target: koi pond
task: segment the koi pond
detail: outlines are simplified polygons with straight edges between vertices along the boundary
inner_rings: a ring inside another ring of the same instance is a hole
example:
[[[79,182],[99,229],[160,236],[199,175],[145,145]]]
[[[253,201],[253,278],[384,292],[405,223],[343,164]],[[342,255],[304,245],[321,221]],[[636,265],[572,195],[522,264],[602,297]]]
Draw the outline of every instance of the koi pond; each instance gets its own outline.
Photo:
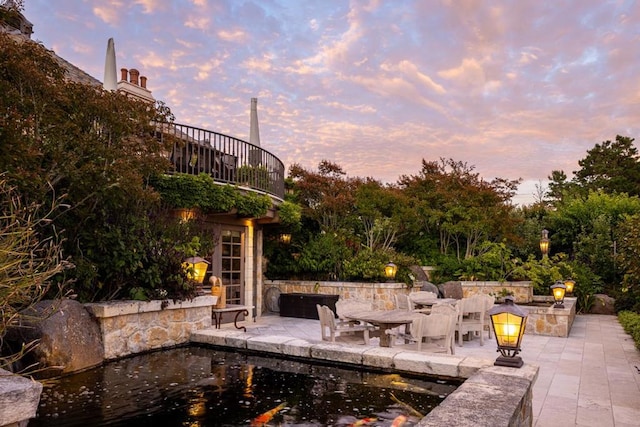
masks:
[[[208,426],[256,426],[260,425],[333,426],[367,425],[386,426],[396,425],[412,426],[456,389],[462,382],[345,368],[341,366],[315,364],[201,347],[182,347],[122,359],[91,370],[54,380],[45,384],[37,416],[29,422],[29,426],[136,426],[159,425],[201,427]]]

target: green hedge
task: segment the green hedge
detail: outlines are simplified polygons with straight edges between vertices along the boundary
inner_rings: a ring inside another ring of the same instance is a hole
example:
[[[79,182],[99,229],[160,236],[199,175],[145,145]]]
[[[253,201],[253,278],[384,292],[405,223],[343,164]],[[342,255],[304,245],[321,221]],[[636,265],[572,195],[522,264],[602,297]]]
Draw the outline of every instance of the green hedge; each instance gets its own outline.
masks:
[[[634,340],[636,347],[640,351],[640,314],[635,312],[627,311],[622,311],[618,313],[618,318],[620,323],[626,332],[631,335]]]

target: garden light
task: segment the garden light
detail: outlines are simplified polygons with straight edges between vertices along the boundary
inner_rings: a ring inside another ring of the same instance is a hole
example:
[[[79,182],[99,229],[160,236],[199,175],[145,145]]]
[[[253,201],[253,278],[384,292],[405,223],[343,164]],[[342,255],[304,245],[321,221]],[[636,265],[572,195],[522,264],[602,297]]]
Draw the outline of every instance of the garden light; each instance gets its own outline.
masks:
[[[505,296],[503,304],[494,306],[487,312],[490,317],[492,326],[498,346],[498,350],[501,354],[493,364],[497,366],[503,366],[519,368],[523,365],[522,358],[516,355],[521,351],[520,346],[526,325],[527,313],[515,304],[513,296]]]
[[[566,289],[565,283],[562,281],[556,281],[556,283],[550,287],[552,292],[555,304],[553,308],[564,308],[564,303],[563,305]]]
[[[186,270],[188,279],[194,281],[197,283],[202,283],[206,274],[207,268],[209,262],[203,258],[199,257],[189,257],[184,261],[183,266]]]
[[[548,230],[544,229],[543,228],[539,246],[540,244],[540,248],[542,255],[543,258],[547,257],[549,252],[550,244],[550,240],[548,237]]]
[[[397,272],[397,267],[393,262],[389,262],[389,263],[385,265],[384,271],[385,275],[386,278],[391,279],[395,278],[395,276]]]

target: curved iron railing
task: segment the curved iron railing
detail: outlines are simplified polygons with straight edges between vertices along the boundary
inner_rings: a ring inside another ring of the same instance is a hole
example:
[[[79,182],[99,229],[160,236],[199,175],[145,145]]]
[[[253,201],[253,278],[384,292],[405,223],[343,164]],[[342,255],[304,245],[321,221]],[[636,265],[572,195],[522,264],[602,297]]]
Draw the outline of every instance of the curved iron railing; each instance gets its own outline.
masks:
[[[208,173],[216,181],[245,187],[274,196],[280,199],[284,199],[284,178],[285,172],[283,162],[274,155],[260,147],[239,139],[219,133],[181,124],[169,123],[158,124],[158,137],[164,141],[168,139],[173,143],[173,149],[168,156],[174,167],[173,172],[192,174]]]

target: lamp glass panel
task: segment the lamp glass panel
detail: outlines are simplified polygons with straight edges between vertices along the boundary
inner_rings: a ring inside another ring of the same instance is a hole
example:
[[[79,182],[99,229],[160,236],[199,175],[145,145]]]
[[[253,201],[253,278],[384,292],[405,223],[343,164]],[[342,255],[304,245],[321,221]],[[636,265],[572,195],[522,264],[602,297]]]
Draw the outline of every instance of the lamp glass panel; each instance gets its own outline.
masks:
[[[517,348],[519,344],[519,340],[521,335],[520,330],[521,332],[522,325],[524,318],[507,312],[498,313],[491,316],[497,341],[499,346],[504,347]]]
[[[561,287],[559,287],[553,289],[553,294],[554,298],[556,301],[560,301],[564,299],[565,291],[565,289]]]

